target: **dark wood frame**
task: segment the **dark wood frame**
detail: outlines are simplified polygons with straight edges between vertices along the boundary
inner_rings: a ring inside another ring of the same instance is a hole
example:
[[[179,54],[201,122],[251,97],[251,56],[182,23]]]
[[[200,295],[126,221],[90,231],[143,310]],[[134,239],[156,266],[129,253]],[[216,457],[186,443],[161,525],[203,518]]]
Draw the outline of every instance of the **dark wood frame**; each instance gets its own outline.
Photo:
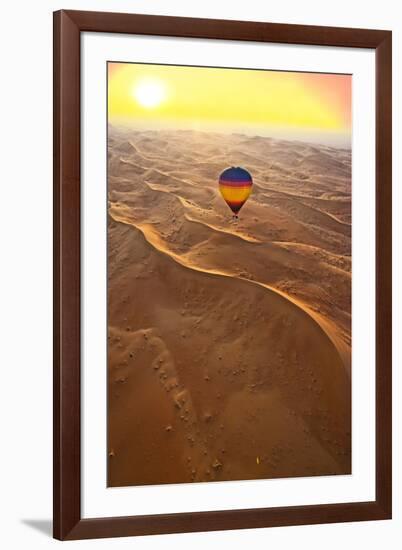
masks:
[[[390,519],[392,510],[391,393],[391,177],[391,82],[392,36],[390,31],[321,27],[266,23],[62,10],[54,13],[54,301],[54,537],[62,540],[261,527]],[[80,238],[80,36],[83,31],[267,42],[365,48],[375,49],[376,63],[376,500],[366,502],[251,509],[89,519],[81,519],[80,423]]]

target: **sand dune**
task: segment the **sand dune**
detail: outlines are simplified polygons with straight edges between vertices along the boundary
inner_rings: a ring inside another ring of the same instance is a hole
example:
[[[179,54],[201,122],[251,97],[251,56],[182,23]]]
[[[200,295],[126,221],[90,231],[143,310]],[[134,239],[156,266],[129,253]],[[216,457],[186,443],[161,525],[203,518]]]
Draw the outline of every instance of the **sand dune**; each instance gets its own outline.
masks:
[[[351,465],[350,444],[350,295],[351,289],[350,222],[350,151],[267,138],[188,132],[142,132],[109,127],[109,280],[108,284],[109,360],[109,485],[114,486],[349,473]],[[236,224],[217,190],[217,178],[224,167],[241,164],[253,174],[254,189]]]

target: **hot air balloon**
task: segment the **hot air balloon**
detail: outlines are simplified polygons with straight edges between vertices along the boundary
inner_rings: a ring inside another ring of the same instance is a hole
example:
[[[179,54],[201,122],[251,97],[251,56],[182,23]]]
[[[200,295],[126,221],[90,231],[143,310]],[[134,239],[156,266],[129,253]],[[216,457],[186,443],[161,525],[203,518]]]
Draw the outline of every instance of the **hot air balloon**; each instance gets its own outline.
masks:
[[[231,167],[222,172],[219,178],[219,188],[223,198],[233,213],[233,218],[238,220],[238,213],[247,200],[251,193],[252,185],[252,177],[248,171],[240,167]]]

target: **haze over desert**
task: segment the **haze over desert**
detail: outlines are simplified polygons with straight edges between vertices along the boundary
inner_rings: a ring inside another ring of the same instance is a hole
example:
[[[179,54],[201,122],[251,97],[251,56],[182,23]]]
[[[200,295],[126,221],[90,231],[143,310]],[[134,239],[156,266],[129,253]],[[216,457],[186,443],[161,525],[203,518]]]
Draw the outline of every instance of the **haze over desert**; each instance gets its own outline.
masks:
[[[265,137],[183,130],[139,130],[109,125],[108,154],[108,486],[115,486],[345,474],[351,473],[351,150]],[[252,173],[253,190],[236,223],[216,184],[222,170],[239,165]]]

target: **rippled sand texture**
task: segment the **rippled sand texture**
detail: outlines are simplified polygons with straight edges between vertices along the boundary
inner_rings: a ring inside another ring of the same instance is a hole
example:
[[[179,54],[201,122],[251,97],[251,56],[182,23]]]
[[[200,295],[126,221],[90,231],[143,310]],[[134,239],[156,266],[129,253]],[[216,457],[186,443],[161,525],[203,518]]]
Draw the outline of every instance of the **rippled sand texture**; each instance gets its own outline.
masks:
[[[109,127],[108,196],[108,484],[114,486],[342,474],[351,472],[351,393],[350,370],[351,335],[351,151],[275,139],[185,131],[130,131]],[[233,165],[245,167],[254,177],[253,191],[236,224],[218,191],[217,180],[221,170]]]

